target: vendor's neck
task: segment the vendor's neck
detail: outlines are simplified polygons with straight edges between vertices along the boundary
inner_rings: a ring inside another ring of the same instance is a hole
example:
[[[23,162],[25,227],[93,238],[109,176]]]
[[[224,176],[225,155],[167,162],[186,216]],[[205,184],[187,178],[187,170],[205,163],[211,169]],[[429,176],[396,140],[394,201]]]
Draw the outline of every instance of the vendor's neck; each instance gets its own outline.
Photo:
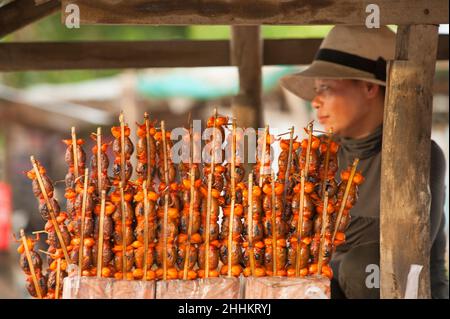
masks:
[[[374,106],[374,111],[367,114],[363,117],[358,120],[359,121],[344,131],[342,131],[340,135],[345,138],[358,139],[362,139],[372,134],[376,129],[382,125],[383,121],[383,105],[379,106]]]
[[[378,127],[382,125],[382,121],[372,125],[367,125],[361,128],[352,128],[347,131],[346,131],[341,134],[340,135],[345,138],[358,139],[362,139],[368,136],[374,132]]]

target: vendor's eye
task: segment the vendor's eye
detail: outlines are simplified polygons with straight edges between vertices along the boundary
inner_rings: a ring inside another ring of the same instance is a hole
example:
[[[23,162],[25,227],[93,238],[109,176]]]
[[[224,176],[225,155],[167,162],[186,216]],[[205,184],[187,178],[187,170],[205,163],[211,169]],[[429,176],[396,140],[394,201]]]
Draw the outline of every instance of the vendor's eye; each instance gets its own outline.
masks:
[[[326,85],[320,85],[319,87],[315,87],[315,90],[316,94],[320,94],[326,92],[328,92],[330,90],[330,86]]]

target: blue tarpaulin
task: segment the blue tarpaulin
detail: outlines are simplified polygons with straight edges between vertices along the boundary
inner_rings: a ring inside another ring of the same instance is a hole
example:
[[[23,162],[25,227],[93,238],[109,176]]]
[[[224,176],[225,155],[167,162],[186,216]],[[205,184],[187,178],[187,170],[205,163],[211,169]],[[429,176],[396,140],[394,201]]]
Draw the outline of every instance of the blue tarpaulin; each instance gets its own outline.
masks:
[[[155,98],[183,97],[204,100],[212,99],[236,95],[238,91],[239,83],[237,68],[233,67],[216,67],[212,68],[180,68],[168,70],[167,72],[157,72],[138,75],[137,90],[140,95]],[[282,76],[291,73],[296,72],[299,68],[287,66],[279,67],[263,67],[263,90],[267,91],[275,87]]]

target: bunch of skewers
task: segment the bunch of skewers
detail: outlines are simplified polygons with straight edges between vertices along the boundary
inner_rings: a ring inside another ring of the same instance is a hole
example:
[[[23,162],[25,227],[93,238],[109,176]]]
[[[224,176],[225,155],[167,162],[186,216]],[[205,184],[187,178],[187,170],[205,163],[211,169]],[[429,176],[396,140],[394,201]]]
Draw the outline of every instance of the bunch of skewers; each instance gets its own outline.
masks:
[[[333,140],[332,132],[316,135],[311,122],[305,130],[308,137],[301,139],[294,136],[294,127],[287,133],[274,137],[267,126],[259,137],[256,162],[247,179],[243,161],[243,134],[236,129],[236,120],[220,115],[216,112],[208,119],[207,126],[213,132],[209,140],[209,161],[203,165],[193,159],[199,151],[196,146],[200,136],[193,131],[192,124],[186,131],[183,145],[190,158],[177,165],[172,157],[173,142],[163,120],[159,126],[145,114],[143,124],[137,124],[137,143],[135,147],[130,137],[130,130],[122,113],[119,118],[119,125],[111,128],[113,143],[104,143],[101,127],[90,136],[94,142],[89,168],[86,162],[85,141],[77,138],[74,127],[70,139],[63,141],[67,147],[65,155],[68,170],[65,180],[66,210],[62,211],[55,195],[53,183],[40,163],[31,156],[32,169],[25,174],[31,179],[34,194],[39,203],[39,212],[46,223],[44,230],[35,233],[47,235],[48,251],[38,250],[47,255],[48,269],[44,273],[41,257],[36,250],[36,239],[27,238],[22,230],[19,250],[21,267],[27,277],[27,288],[31,296],[38,298],[60,298],[64,277],[69,275],[92,276],[122,280],[191,280],[210,277],[269,276],[301,277],[318,274],[331,278],[333,274],[329,262],[334,249],[345,241],[345,230],[350,220],[350,210],[357,200],[358,188],[364,179],[357,169],[358,159],[349,167],[341,172],[340,181],[335,180],[338,169],[337,154],[339,146]],[[277,175],[272,168],[272,148],[278,142],[281,149]],[[112,176],[108,175],[110,163],[107,152],[111,146],[113,154]],[[133,167],[130,161],[134,153],[138,162],[135,168],[137,178],[132,180]],[[281,138],[289,132],[289,138]]]

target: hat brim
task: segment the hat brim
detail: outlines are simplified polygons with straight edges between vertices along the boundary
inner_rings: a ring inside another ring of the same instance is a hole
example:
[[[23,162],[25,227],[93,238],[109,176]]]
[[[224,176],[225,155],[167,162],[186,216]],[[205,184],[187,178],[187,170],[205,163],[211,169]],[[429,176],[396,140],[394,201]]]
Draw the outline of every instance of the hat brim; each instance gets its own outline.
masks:
[[[337,64],[319,60],[315,60],[311,66],[301,72],[285,76],[280,79],[281,86],[297,96],[303,99],[310,101],[314,99],[315,95],[315,79],[350,79],[366,81],[384,86],[387,84],[383,81],[376,79],[374,75],[370,73]]]

